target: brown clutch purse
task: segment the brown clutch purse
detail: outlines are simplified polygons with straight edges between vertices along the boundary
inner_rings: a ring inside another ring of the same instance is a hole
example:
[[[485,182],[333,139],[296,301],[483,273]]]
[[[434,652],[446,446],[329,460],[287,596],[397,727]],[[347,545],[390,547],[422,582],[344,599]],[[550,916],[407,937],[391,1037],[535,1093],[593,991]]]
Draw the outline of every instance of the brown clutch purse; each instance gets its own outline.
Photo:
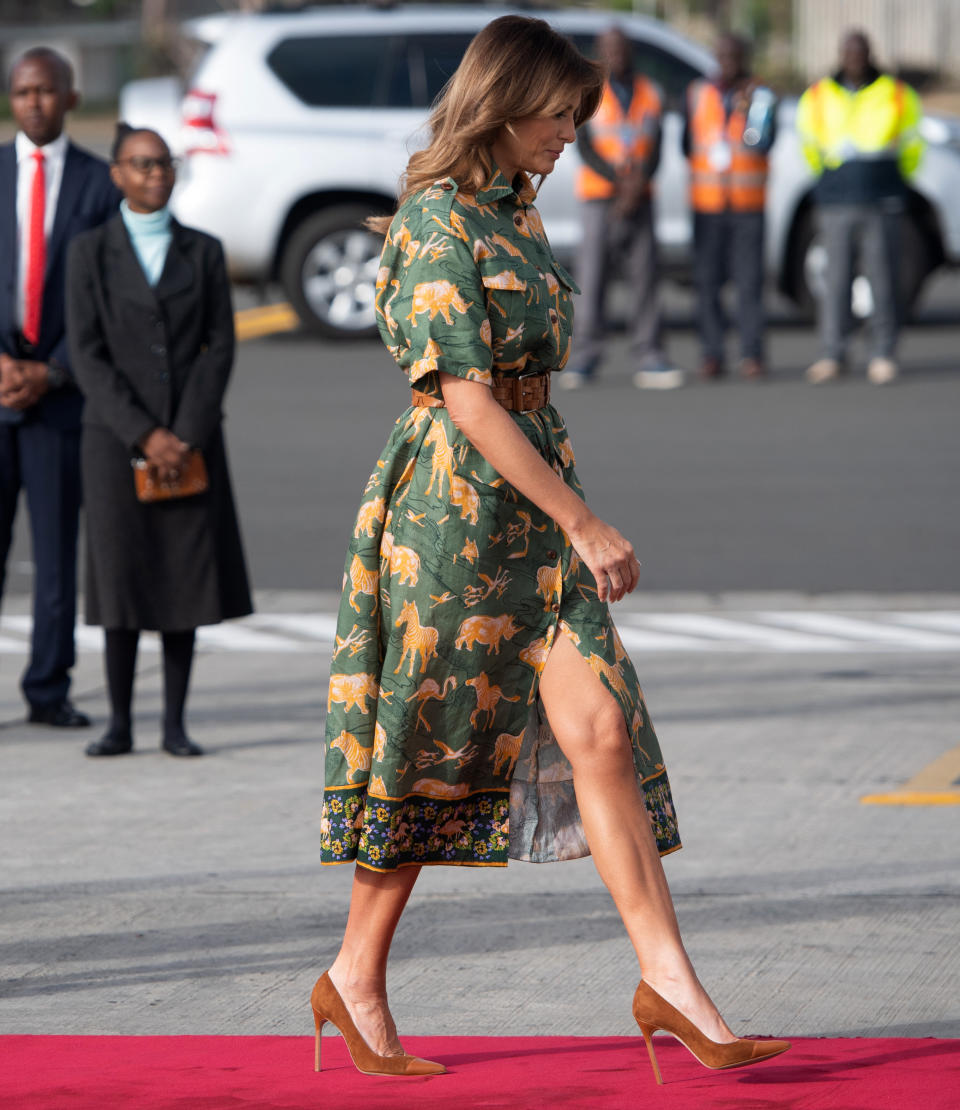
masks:
[[[138,500],[146,503],[194,496],[207,490],[209,484],[207,470],[200,449],[193,449],[184,468],[180,471],[177,479],[170,481],[160,481],[155,467],[142,458],[132,459],[136,494]]]

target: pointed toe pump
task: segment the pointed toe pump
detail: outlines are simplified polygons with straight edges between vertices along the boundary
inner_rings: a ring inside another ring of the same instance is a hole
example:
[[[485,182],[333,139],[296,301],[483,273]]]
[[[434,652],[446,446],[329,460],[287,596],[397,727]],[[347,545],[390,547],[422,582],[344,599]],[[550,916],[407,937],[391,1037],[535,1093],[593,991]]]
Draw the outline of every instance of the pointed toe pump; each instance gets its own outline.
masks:
[[[726,1043],[713,1042],[677,1010],[645,983],[641,982],[638,986],[633,1000],[633,1013],[644,1038],[657,1083],[663,1082],[653,1047],[653,1034],[658,1030],[668,1033],[680,1041],[703,1066],[712,1069],[724,1069],[747,1066],[781,1054],[790,1048],[790,1042],[785,1040],[755,1040],[742,1038]]]
[[[339,1030],[346,1044],[352,1060],[358,1071],[364,1074],[382,1076],[424,1076],[444,1074],[447,1069],[441,1064],[405,1054],[381,1056],[372,1051],[357,1029],[342,999],[328,974],[324,973],[317,981],[312,991],[311,1002],[316,1027],[315,1048],[315,1071],[321,1071],[321,1031],[324,1023],[329,1022]]]

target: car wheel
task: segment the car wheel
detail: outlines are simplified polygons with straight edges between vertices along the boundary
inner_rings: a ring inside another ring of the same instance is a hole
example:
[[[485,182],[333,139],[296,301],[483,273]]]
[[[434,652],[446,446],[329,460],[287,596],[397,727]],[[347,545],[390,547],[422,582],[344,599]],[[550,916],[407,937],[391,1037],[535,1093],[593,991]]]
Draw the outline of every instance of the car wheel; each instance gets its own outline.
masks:
[[[827,265],[826,250],[819,236],[812,211],[807,211],[802,217],[795,236],[789,266],[789,287],[793,298],[804,311],[814,312],[825,285],[825,277]],[[930,272],[930,252],[924,232],[916,220],[908,216],[903,221],[900,239],[898,273],[902,302],[907,313],[911,313],[918,299],[924,283]],[[864,319],[872,315],[874,304],[870,280],[857,269],[851,291],[851,311],[855,319]]]
[[[377,335],[374,306],[376,278],[384,237],[365,228],[364,221],[372,215],[383,214],[363,205],[341,205],[324,210],[305,219],[290,236],[281,258],[280,278],[290,302],[306,326],[323,335],[333,338],[368,338]]]

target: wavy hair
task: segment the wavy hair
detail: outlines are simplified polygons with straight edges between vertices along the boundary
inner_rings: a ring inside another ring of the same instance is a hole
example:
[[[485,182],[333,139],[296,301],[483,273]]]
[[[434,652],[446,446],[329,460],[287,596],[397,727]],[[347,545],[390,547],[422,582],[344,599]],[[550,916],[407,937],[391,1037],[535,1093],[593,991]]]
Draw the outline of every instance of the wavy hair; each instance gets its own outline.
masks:
[[[460,64],[436,100],[429,121],[430,142],[426,148],[413,154],[400,181],[399,203],[441,178],[452,177],[463,191],[474,194],[492,175],[494,164],[491,147],[504,127],[523,118],[552,114],[572,102],[577,127],[592,116],[599,105],[605,74],[602,67],[584,57],[571,42],[542,19],[508,14],[492,21],[472,39]],[[373,229],[385,232],[391,219],[381,218],[368,221]]]

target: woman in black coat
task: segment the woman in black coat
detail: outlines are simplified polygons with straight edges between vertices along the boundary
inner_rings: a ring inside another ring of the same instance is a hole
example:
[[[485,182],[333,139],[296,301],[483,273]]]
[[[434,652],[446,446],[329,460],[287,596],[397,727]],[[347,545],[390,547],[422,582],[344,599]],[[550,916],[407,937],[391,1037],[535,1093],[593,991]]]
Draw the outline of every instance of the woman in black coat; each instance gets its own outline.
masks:
[[[73,241],[68,264],[67,327],[76,379],[85,396],[82,460],[87,540],[86,621],[105,628],[105,663],[112,717],[106,735],[86,748],[90,756],[120,755],[132,751],[131,704],[139,630],[153,629],[162,632],[164,663],[164,750],[173,755],[203,754],[184,732],[183,716],[197,627],[252,612],[247,576],[222,435],[222,402],[233,361],[234,337],[229,285],[219,241],[173,221],[167,207],[175,179],[175,167],[166,144],[155,132],[119,127],[110,173],[125,198],[118,216]],[[200,448],[210,481],[206,492],[164,501],[138,501],[131,460],[144,459],[159,482],[175,481],[187,464],[191,448]]]

